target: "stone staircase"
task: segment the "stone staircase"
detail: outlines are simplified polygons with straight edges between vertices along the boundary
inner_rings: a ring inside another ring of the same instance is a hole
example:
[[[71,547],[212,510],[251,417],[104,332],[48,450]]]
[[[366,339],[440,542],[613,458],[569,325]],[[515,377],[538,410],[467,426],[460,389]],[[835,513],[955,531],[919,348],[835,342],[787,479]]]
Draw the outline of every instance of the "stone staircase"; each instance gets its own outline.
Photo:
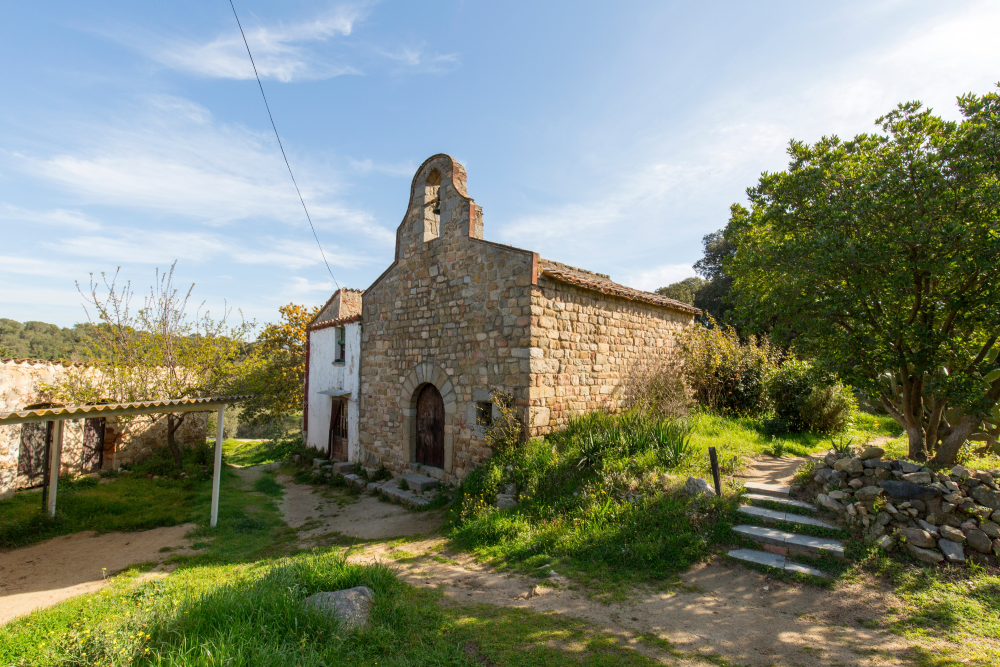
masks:
[[[789,555],[798,553],[813,556],[824,556],[845,559],[843,542],[832,538],[818,537],[792,532],[784,529],[744,524],[732,528],[737,534],[765,545],[765,550],[737,549],[729,551],[728,555],[735,559],[786,571],[826,578],[828,574],[819,569],[789,560]],[[740,506],[738,512],[763,523],[798,526],[809,526],[834,530],[838,528],[824,521],[796,512],[804,510],[815,510],[815,506],[789,498],[790,487],[747,482],[743,499],[752,503],[770,503],[784,509],[777,510],[752,504]]]

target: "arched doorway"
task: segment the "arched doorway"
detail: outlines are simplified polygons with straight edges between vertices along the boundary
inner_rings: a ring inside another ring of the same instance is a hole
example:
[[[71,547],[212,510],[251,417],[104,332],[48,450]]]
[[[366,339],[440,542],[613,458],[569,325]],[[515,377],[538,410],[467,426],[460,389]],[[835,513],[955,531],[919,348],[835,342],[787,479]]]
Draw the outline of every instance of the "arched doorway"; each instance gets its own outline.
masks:
[[[418,464],[439,468],[444,468],[444,437],[445,411],[443,399],[437,388],[432,384],[425,384],[418,395],[416,410],[416,436],[415,459]]]

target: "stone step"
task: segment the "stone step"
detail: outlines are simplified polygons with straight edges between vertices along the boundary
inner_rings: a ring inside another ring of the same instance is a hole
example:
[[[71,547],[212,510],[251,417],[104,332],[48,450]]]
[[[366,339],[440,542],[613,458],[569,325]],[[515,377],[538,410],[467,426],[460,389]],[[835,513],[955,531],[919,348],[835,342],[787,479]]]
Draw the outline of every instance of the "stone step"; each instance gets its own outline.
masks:
[[[802,535],[778,529],[748,525],[740,525],[733,528],[736,533],[756,541],[781,547],[786,547],[792,550],[844,559],[844,545],[839,540]]]
[[[755,502],[765,501],[782,505],[783,506],[816,511],[815,505],[794,499],[766,495],[755,493],[746,493],[741,496],[744,500]]]
[[[775,485],[752,482],[748,482],[744,484],[745,490],[749,493],[774,497],[781,498],[788,498],[790,493],[790,486],[785,486]]]
[[[728,552],[729,556],[735,559],[766,566],[794,573],[800,573],[825,578],[830,578],[828,574],[818,569],[790,561],[784,556],[762,551],[747,549],[736,549]]]
[[[824,521],[807,516],[760,507],[746,505],[738,507],[738,511],[749,516],[753,516],[767,522],[775,522],[779,521],[824,528],[833,530],[837,530],[837,527]]]

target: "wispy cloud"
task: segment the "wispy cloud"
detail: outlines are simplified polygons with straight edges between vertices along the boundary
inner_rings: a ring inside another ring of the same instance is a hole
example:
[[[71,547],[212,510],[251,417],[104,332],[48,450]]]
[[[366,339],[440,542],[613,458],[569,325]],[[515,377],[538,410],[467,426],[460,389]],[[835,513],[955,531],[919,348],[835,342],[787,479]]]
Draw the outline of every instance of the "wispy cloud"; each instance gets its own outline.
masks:
[[[754,182],[761,171],[785,168],[787,161],[785,151],[789,138],[815,141],[825,133],[846,136],[874,130],[874,119],[905,100],[920,99],[945,116],[956,117],[955,96],[966,91],[988,92],[997,78],[995,64],[1000,53],[990,30],[1000,22],[1000,4],[981,2],[942,21],[936,16],[892,41],[833,64],[825,71],[783,81],[782,94],[761,96],[758,89],[727,89],[660,136],[651,137],[618,165],[605,165],[600,187],[581,190],[578,200],[512,218],[499,232],[503,240],[568,258],[600,257],[589,268],[620,266],[652,248],[630,243],[626,249],[619,243],[622,229],[629,229],[628,239],[651,237],[676,241],[679,236],[701,237],[707,219],[717,228],[726,224],[729,202],[742,200],[744,188]],[[651,288],[669,277],[656,269],[633,276],[636,286]],[[684,159],[662,158],[682,154]]]
[[[254,238],[252,243],[230,236],[217,233],[171,230],[158,231],[115,229],[106,234],[73,236],[46,243],[46,247],[65,256],[92,258],[98,249],[102,256],[111,257],[127,263],[166,266],[180,257],[189,262],[205,262],[223,257],[238,264],[266,265],[293,270],[323,264],[316,245],[308,242],[269,237]],[[325,249],[329,263],[334,267],[353,268],[372,262],[370,257],[330,244]]]
[[[357,72],[353,67],[330,62],[310,47],[338,36],[350,36],[356,22],[365,15],[364,7],[345,5],[336,7],[327,14],[310,21],[278,26],[247,25],[248,19],[244,19],[244,31],[260,76],[287,82],[294,80],[327,78]],[[216,78],[245,79],[255,78],[253,68],[247,56],[246,47],[238,30],[234,29],[205,42],[177,39],[161,38],[148,43],[136,43],[148,56],[166,66],[201,76]]]
[[[646,291],[654,291],[660,287],[665,286],[695,275],[692,264],[669,264],[627,275],[619,279],[613,276],[613,278],[629,286]]]
[[[184,99],[161,96],[150,99],[145,106],[117,122],[77,127],[71,142],[79,146],[50,156],[18,155],[13,162],[24,170],[76,195],[83,203],[142,209],[156,216],[179,216],[217,226],[248,219],[270,219],[301,227],[307,223],[277,147],[271,136],[216,123],[207,110]],[[318,229],[363,236],[383,244],[393,243],[394,233],[378,224],[371,214],[343,204],[335,195],[346,185],[336,172],[315,166],[293,154],[304,197]],[[87,221],[84,217],[77,217],[79,225]]]
[[[78,210],[56,209],[37,211],[9,205],[1,205],[0,210],[0,220],[7,220],[16,222],[91,231],[98,229],[102,226],[98,220]]]

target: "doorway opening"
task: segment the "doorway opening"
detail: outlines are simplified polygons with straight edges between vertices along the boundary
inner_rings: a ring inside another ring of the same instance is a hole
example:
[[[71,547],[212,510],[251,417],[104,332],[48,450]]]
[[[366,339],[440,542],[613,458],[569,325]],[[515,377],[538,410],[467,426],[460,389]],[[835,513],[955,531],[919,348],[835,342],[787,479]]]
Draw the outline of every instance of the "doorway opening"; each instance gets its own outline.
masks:
[[[416,436],[415,459],[417,463],[431,467],[444,468],[444,436],[445,414],[444,404],[441,394],[433,384],[425,384],[418,396],[416,410]]]

